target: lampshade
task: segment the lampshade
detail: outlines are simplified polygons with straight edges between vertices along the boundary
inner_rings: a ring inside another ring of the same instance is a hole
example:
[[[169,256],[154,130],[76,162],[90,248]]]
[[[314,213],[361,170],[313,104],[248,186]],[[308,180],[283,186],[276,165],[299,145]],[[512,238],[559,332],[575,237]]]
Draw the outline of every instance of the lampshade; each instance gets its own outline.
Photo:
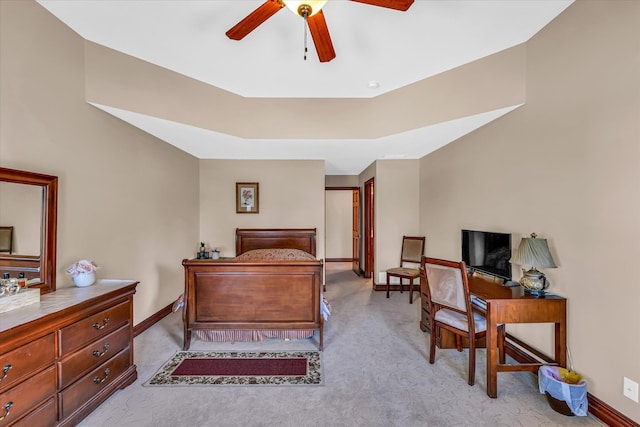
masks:
[[[301,12],[301,10],[304,10],[304,6],[307,6],[310,10],[307,17],[313,16],[320,11],[327,1],[328,0],[302,0],[298,1],[294,0],[286,0],[285,4],[291,11],[300,16],[304,16]],[[300,7],[303,6],[303,9]]]
[[[536,234],[532,232],[531,237],[522,238],[520,244],[515,253],[509,261],[513,264],[538,268],[557,268],[548,247],[547,240],[545,239],[536,238]]]

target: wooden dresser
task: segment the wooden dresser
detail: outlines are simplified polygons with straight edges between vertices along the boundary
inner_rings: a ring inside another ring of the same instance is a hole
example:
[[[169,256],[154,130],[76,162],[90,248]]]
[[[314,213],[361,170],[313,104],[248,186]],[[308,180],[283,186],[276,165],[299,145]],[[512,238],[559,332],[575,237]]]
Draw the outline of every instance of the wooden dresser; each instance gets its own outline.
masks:
[[[117,280],[98,280],[95,285],[84,288],[63,288],[41,297],[41,302],[0,314],[0,426],[30,426],[75,425],[116,391],[134,382],[137,377],[136,367],[133,363],[133,297],[138,282]]]

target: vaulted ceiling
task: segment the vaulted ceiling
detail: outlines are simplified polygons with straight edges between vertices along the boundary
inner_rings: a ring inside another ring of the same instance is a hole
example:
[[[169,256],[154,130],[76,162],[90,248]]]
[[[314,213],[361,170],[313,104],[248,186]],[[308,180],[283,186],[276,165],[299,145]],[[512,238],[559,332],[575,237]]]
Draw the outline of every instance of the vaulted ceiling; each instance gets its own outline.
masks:
[[[240,41],[227,39],[225,32],[262,4],[265,0],[204,1],[172,0],[108,0],[94,1],[38,0],[40,4],[86,40],[87,102],[201,159],[324,159],[326,174],[357,174],[377,159],[398,158],[416,159],[498,118],[526,102],[525,74],[526,41],[571,4],[573,0],[496,0],[490,1],[416,0],[406,13],[346,0],[329,0],[323,10],[336,54],[332,61],[320,63],[309,35],[307,60],[303,59],[305,21],[284,8]]]

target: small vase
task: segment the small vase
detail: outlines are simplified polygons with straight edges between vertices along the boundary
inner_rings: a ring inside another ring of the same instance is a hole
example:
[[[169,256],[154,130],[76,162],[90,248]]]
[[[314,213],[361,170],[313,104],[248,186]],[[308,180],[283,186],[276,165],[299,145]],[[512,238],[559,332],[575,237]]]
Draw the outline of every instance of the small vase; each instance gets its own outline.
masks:
[[[76,275],[72,277],[74,283],[76,287],[84,287],[91,286],[95,281],[95,272],[91,272],[87,273],[81,273]]]
[[[212,251],[211,253],[212,259],[219,259],[220,253],[219,251]]]

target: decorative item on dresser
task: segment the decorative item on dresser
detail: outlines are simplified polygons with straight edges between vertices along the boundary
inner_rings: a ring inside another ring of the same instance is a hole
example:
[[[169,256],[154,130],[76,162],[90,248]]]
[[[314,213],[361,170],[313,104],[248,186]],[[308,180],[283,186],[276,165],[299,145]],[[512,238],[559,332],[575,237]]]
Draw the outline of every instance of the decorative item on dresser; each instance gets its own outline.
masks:
[[[0,327],[0,425],[52,426],[76,425],[114,392],[134,382],[137,377],[136,367],[133,363],[133,297],[138,282],[119,280],[100,280],[91,288],[64,288],[42,296],[40,304],[24,307],[3,315]]]
[[[236,258],[216,260],[182,260],[185,271],[185,282],[183,315],[184,327],[184,339],[183,350],[189,350],[192,332],[201,339],[230,340],[247,340],[246,335],[250,334],[250,339],[259,339],[266,333],[270,336],[300,338],[303,332],[307,338],[315,330],[319,330],[319,349],[323,344],[323,319],[321,310],[322,302],[323,261],[315,258],[316,250],[316,229],[236,229]]]
[[[66,273],[71,275],[73,281],[76,286],[80,287],[84,287],[92,285],[95,281],[95,273],[100,267],[92,261],[86,260],[81,260],[74,263],[67,268]]]

